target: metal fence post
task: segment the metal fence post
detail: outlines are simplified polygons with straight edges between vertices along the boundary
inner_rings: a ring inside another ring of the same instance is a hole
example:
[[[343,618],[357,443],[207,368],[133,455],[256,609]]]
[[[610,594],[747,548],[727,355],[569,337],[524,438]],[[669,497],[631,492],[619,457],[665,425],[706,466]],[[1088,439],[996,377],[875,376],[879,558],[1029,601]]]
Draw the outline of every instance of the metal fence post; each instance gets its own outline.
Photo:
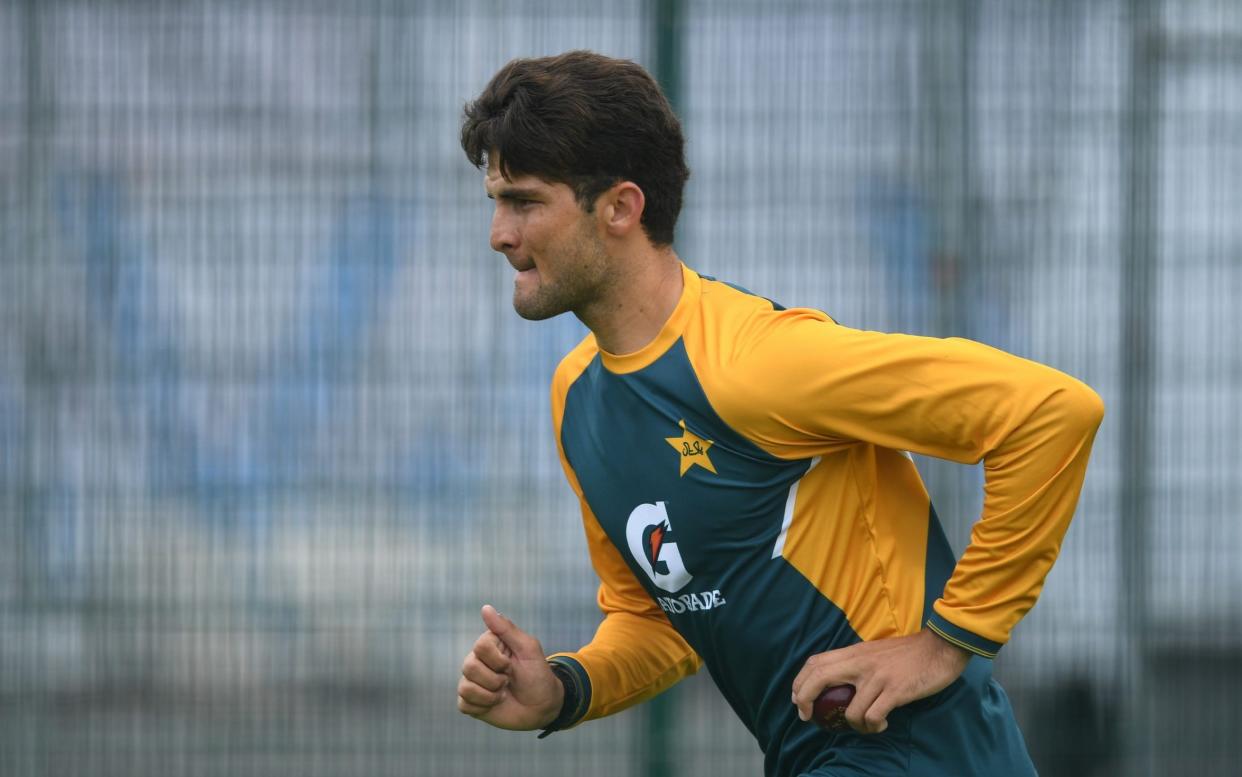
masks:
[[[1123,194],[1121,280],[1121,398],[1118,416],[1121,464],[1119,544],[1125,639],[1119,640],[1120,691],[1127,714],[1123,726],[1123,773],[1137,775],[1150,775],[1152,764],[1144,677],[1147,660],[1150,510],[1150,462],[1152,402],[1154,371],[1155,286],[1157,255],[1156,201],[1159,145],[1160,63],[1159,0],[1132,0],[1130,18],[1131,69],[1122,148]]]
[[[680,114],[681,102],[681,58],[683,42],[683,30],[681,22],[683,7],[681,0],[653,0],[651,6],[651,30],[653,45],[653,73],[673,108]],[[677,737],[672,733],[677,724],[676,697],[668,691],[645,704],[645,719],[641,739],[641,756],[635,763],[642,764],[642,777],[672,777],[674,759],[672,749]]]

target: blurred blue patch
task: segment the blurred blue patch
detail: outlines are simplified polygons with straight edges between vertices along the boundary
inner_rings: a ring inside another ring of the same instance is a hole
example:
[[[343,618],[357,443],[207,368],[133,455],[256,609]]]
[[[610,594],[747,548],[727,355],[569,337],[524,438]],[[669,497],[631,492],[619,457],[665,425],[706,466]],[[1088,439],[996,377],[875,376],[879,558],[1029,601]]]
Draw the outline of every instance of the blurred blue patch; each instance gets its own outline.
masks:
[[[890,329],[918,334],[966,337],[1004,349],[1012,348],[1014,329],[1010,313],[1008,279],[1014,273],[984,272],[1005,259],[999,256],[963,256],[941,244],[934,212],[926,198],[912,186],[901,182],[876,182],[871,184],[865,196],[872,237],[885,265],[886,286],[890,297]],[[992,251],[1001,250],[993,241],[989,246]],[[983,214],[972,214],[972,218],[984,219]]]
[[[206,440],[198,429],[210,427],[211,419],[194,419],[187,416],[189,386],[174,328],[161,314],[148,263],[132,230],[132,217],[125,209],[120,177],[109,174],[61,177],[56,200],[66,236],[81,246],[86,267],[89,311],[110,336],[127,419],[149,434],[152,489],[172,492],[196,505],[198,512],[224,525],[258,525],[264,522],[263,498],[274,490],[314,484],[328,475],[310,453],[316,439],[344,399],[353,374],[359,368],[371,328],[391,295],[396,253],[391,204],[372,196],[342,200],[326,262],[306,265],[320,273],[277,350],[272,369],[254,401],[261,403],[240,438],[223,445]]]
[[[886,281],[891,307],[891,330],[929,335],[935,327],[938,297],[934,259],[934,237],[930,217],[922,198],[911,189],[894,183],[874,182],[866,195],[871,232],[878,251],[884,260]]]

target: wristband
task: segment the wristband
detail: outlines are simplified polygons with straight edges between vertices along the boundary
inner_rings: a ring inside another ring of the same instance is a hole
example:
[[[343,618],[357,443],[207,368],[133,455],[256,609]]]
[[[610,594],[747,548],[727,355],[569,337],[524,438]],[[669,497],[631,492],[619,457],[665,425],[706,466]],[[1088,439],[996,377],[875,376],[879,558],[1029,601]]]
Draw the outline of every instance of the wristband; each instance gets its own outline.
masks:
[[[562,663],[557,661],[549,661],[548,664],[554,675],[561,683],[564,689],[564,694],[562,706],[558,714],[537,737],[541,739],[556,731],[561,730],[574,720],[575,714],[579,712],[581,694],[578,687],[578,683],[571,670]]]

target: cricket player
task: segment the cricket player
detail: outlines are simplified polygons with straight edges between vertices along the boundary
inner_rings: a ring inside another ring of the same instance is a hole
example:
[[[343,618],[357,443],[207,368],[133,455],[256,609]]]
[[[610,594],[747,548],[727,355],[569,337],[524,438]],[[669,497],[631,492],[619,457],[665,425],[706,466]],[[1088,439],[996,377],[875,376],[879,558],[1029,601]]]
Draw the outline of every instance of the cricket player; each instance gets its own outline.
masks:
[[[490,606],[481,611],[486,628],[463,661],[457,699],[459,711],[502,729],[556,731],[639,705],[704,666],[765,754],[766,776],[888,775],[1010,777],[1035,773],[1005,693],[991,675],[991,660],[1036,600],[1074,512],[1103,405],[1093,390],[1066,374],[974,342],[862,331],[840,325],[818,310],[789,308],[693,270],[671,249],[687,173],[680,124],[653,78],[633,63],[582,52],[509,62],[465,110],[461,143],[495,203],[489,242],[514,268],[514,308],[532,321],[572,312],[591,332],[555,369],[550,397],[555,435],[568,484],[578,496],[603,617],[592,641],[575,651],[547,656],[537,640]],[[955,560],[909,452],[985,465],[984,507],[964,554]],[[845,731],[824,731],[811,720],[813,701],[825,687],[854,685]]]

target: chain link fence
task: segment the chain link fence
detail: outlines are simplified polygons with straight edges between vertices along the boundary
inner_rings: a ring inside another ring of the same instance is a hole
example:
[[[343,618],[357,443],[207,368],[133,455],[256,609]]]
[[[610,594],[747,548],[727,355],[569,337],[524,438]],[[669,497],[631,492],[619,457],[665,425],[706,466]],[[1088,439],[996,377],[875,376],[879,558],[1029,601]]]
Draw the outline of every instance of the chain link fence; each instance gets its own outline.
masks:
[[[596,6],[567,2],[82,2],[0,1],[0,773],[16,775],[755,775],[762,756],[703,673],[651,704],[546,740],[493,730],[457,714],[453,697],[460,660],[481,629],[477,607],[491,601],[557,651],[583,644],[599,618],[577,508],[556,461],[546,396],[552,368],[583,332],[572,317],[531,325],[511,312],[509,267],[487,249],[488,201],[456,144],[461,108],[509,58],[587,48],[643,62],[662,78],[684,121],[692,176],[675,247],[690,266],[791,305],[819,307],[850,326],[979,339],[1070,372],[1097,388],[1109,405],[1075,523],[1039,603],[996,663],[1044,775],[1233,774],[1242,676],[1242,454],[1242,356],[1235,319],[1242,281],[1242,8],[1227,0],[1126,2],[635,0]],[[982,502],[979,469],[919,460],[940,514],[959,552]]]

